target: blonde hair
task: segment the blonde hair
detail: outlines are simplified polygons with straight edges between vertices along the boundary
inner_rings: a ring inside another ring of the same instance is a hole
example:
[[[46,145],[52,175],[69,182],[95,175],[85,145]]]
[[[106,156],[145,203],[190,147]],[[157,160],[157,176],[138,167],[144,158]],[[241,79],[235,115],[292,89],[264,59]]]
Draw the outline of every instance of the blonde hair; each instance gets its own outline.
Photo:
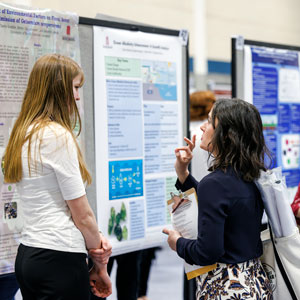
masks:
[[[12,183],[19,182],[22,178],[22,147],[27,140],[28,142],[28,165],[30,171],[30,160],[31,142],[33,135],[53,121],[59,124],[71,133],[77,148],[77,152],[82,179],[89,184],[91,183],[91,177],[86,166],[81,152],[75,137],[73,131],[77,123],[79,124],[79,136],[81,129],[81,118],[74,98],[73,89],[73,79],[79,75],[81,78],[80,86],[82,86],[84,81],[84,75],[82,70],[76,62],[69,58],[58,54],[49,54],[39,58],[34,65],[29,78],[27,88],[23,100],[20,113],[15,123],[12,131],[5,151],[4,158],[5,166],[4,179],[6,183]],[[33,125],[29,133],[27,134],[28,129],[30,125]]]

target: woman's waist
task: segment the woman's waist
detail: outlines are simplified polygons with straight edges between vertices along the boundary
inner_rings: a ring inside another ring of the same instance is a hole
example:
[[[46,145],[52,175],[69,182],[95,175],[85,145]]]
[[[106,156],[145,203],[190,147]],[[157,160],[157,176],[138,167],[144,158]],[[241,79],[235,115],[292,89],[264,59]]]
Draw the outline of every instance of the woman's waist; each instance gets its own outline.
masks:
[[[54,205],[50,206],[45,209],[41,206],[37,207],[33,206],[23,206],[22,204],[21,215],[23,220],[24,228],[29,229],[33,231],[42,231],[52,229],[65,230],[74,228],[77,228],[74,223],[72,219],[71,213],[67,206],[65,207],[57,207]]]
[[[86,253],[86,249],[84,239],[82,234],[75,225],[74,223],[67,227],[59,227],[53,226],[46,228],[43,226],[39,228],[25,225],[22,231],[20,242],[27,246],[36,247],[55,250],[60,251],[73,252],[77,252]]]

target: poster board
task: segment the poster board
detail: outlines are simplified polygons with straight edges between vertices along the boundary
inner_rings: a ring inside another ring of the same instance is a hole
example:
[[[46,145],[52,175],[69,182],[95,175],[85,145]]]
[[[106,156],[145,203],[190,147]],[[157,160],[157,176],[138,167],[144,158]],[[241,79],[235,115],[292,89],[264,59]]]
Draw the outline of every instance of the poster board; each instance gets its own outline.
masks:
[[[91,148],[96,150],[90,157],[95,157],[93,174],[94,182],[91,194],[88,188],[88,198],[97,200],[95,207],[99,228],[110,240],[113,246],[113,255],[129,252],[162,244],[167,239],[161,232],[162,228],[171,225],[166,203],[171,191],[175,191],[174,149],[182,144],[183,136],[187,134],[187,73],[187,46],[179,36],[181,32],[148,27],[143,25],[102,21],[97,20],[97,24],[93,23],[94,48],[94,138],[90,139],[86,136],[86,140],[95,141],[94,147],[86,147],[87,155]]]
[[[69,56],[80,64],[80,55],[78,26],[79,18],[76,14],[59,12],[48,9],[40,9],[7,5],[0,2],[0,31],[1,35],[0,50],[0,158],[1,161],[6,146],[8,142],[9,136],[20,110],[29,75],[35,61],[41,56],[48,53],[57,53]],[[1,165],[0,176],[0,275],[13,272],[14,270],[14,262],[18,247],[20,234],[23,224],[22,213],[20,203],[20,198],[15,184],[5,184],[3,179],[5,165]],[[80,104],[79,109],[83,117],[83,103]]]
[[[272,154],[273,167],[281,166],[287,185],[291,192],[291,201],[296,188],[300,181],[300,47],[289,46],[285,45],[266,43],[255,41],[245,40],[241,37],[232,38],[232,88],[233,96],[243,99],[252,103],[257,107],[261,115],[263,124],[266,143]]]
[[[35,60],[41,55],[54,52],[70,56],[82,65],[85,76],[85,83],[82,90],[80,111],[82,116],[84,112],[82,133],[80,141],[85,157],[88,166],[93,178],[93,184],[87,188],[89,202],[96,216],[101,206],[101,188],[98,196],[97,191],[97,176],[101,178],[101,174],[96,175],[95,150],[94,85],[94,53],[93,49],[94,41],[93,30],[94,26],[113,28],[131,31],[138,31],[170,36],[178,36],[181,32],[166,29],[133,24],[85,18],[79,17],[71,13],[54,12],[48,9],[38,10],[31,8],[9,7],[10,17],[5,16],[4,6],[1,11],[1,21],[8,23],[2,29],[8,30],[8,35],[2,41],[1,45],[6,44],[16,48],[21,47],[21,51],[15,59],[19,59],[16,67],[25,69],[20,74],[22,80],[15,77],[13,81],[2,75],[1,91],[16,93],[12,96],[11,107],[13,113],[9,119],[9,126],[4,127],[7,122],[0,118],[0,131],[1,157],[4,151],[12,125],[19,111],[28,76]],[[11,219],[5,218],[5,207],[5,203],[19,201],[13,185],[4,185],[2,172],[1,190],[6,198],[1,197],[1,216],[0,220],[1,230],[1,246],[6,248],[1,250],[0,267],[0,275],[14,272],[14,263],[22,221],[19,214],[18,222],[13,226]],[[187,113],[188,101],[188,71],[188,45],[186,44],[181,47],[182,62],[181,83],[182,100],[180,110],[182,110],[181,132],[186,135],[188,131],[188,117]],[[139,239],[138,245],[132,245],[125,250],[119,250],[119,253],[145,248],[160,244],[164,241],[162,237],[151,243],[146,244],[144,239]],[[24,36],[23,44],[19,46],[18,39],[11,35],[10,30],[15,32],[15,36]],[[30,55],[21,58],[25,61],[21,63],[19,56],[26,50]],[[18,88],[12,88],[12,82],[19,83]],[[1,113],[6,113],[1,103]],[[8,64],[7,60],[2,59],[2,63]],[[14,24],[18,18],[20,25]],[[16,208],[12,206],[12,211]]]

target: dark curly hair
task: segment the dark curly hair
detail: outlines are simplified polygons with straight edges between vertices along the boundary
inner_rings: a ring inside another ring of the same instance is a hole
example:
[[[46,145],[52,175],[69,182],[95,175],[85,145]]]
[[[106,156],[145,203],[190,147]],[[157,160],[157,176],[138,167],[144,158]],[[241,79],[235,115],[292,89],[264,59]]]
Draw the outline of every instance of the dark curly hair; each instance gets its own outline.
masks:
[[[213,107],[211,117],[213,126],[215,130],[211,143],[211,153],[214,153],[214,158],[209,169],[211,171],[221,169],[226,172],[228,167],[232,167],[234,171],[246,181],[252,181],[258,178],[261,170],[266,170],[264,160],[266,154],[271,160],[271,156],[264,139],[262,121],[259,113],[255,106],[245,101],[238,99],[218,99]]]

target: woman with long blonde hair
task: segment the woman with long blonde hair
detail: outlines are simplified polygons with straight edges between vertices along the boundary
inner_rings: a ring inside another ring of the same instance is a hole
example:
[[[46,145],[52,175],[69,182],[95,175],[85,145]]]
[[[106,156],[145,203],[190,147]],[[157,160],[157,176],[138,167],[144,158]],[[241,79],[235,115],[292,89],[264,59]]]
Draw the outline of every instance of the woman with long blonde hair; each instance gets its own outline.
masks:
[[[4,156],[4,166],[5,170],[4,179],[6,183],[16,183],[20,196],[20,201],[23,213],[24,225],[15,265],[15,270],[22,294],[24,300],[46,299],[65,300],[89,300],[90,286],[93,293],[99,297],[107,297],[111,292],[111,284],[106,268],[111,251],[111,246],[104,236],[99,232],[95,217],[89,205],[86,195],[84,182],[90,185],[91,179],[74,134],[75,127],[79,127],[80,135],[81,121],[76,102],[80,100],[79,89],[83,84],[84,78],[82,70],[75,61],[67,57],[56,54],[44,55],[37,60],[31,72],[20,112],[13,129]],[[86,261],[87,249],[94,259],[94,265],[89,274]]]

